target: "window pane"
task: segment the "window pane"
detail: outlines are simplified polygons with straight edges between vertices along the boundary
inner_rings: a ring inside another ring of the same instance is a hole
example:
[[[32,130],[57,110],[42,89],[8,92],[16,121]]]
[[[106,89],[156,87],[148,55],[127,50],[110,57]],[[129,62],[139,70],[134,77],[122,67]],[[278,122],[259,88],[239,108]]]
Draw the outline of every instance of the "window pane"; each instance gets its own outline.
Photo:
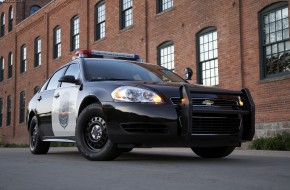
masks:
[[[203,84],[209,86],[218,85],[218,78],[217,80],[218,74],[218,70],[217,66],[218,54],[217,33],[216,29],[215,30],[199,36],[199,48],[204,48],[199,50],[200,54],[200,63],[201,73],[200,71],[202,85]]]
[[[263,23],[263,46],[262,46],[264,54],[263,61],[266,72],[265,71],[265,76],[284,72],[288,71],[288,63],[290,63],[290,51],[289,53],[290,48],[289,31],[288,9],[289,8],[282,4],[280,8],[276,6],[275,10],[271,10],[268,12],[261,13],[264,14],[262,21]]]
[[[159,65],[160,65],[170,70],[174,70],[174,46],[172,45],[166,45],[168,46],[164,46],[158,49],[160,57],[159,59],[160,61]]]
[[[52,90],[57,88],[59,82],[58,81],[61,76],[62,76],[64,71],[66,67],[63,68],[59,70],[52,76],[46,89],[47,90]]]
[[[166,10],[167,9],[168,9],[173,6],[173,0],[161,0],[162,2],[162,11]]]
[[[79,68],[78,64],[71,64],[67,70],[65,74],[66,75],[71,75],[75,77],[75,79],[78,79],[79,74],[80,70],[79,72]],[[75,86],[75,84],[69,83],[63,83],[62,82],[61,87],[66,87]]]
[[[122,13],[121,17],[122,21],[122,28],[125,28],[133,24],[133,0],[122,0],[122,5],[123,3],[122,9]]]

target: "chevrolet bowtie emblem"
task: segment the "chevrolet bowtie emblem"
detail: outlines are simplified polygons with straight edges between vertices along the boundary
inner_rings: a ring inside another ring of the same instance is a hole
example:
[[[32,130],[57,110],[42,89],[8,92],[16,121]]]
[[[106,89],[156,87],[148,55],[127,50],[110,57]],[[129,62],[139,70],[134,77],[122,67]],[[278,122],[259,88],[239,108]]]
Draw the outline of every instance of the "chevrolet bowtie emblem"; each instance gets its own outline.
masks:
[[[207,106],[210,106],[214,104],[214,101],[209,100],[205,100],[201,103]]]

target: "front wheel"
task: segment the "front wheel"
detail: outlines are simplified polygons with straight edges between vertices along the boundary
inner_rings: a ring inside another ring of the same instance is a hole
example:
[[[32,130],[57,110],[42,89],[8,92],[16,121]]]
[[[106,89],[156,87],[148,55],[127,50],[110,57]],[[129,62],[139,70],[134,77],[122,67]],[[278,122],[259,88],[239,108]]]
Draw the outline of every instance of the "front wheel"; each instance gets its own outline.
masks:
[[[117,145],[111,142],[107,134],[107,127],[105,119],[101,107],[97,104],[91,104],[84,109],[81,113],[77,122],[76,133],[76,142],[78,149],[85,158],[89,160],[95,161],[100,160],[98,161],[112,160],[116,158],[121,154],[121,150],[118,149]]]
[[[29,137],[30,149],[31,153],[36,154],[46,154],[48,151],[50,147],[50,142],[46,142],[42,141],[39,134],[38,121],[36,116],[34,116],[31,121],[29,131]]]
[[[199,156],[205,158],[221,158],[225,157],[229,155],[234,151],[235,147],[191,147],[192,151]]]

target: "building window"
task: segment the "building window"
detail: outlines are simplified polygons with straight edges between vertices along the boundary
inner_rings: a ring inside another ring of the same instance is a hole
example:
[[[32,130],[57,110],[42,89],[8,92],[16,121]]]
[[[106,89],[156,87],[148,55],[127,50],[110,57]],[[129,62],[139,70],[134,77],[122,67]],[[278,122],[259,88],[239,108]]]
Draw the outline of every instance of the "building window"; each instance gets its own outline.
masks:
[[[54,29],[53,34],[53,58],[55,59],[60,57],[61,55],[61,28],[58,26]]]
[[[37,5],[32,5],[34,6],[31,6],[30,10],[29,15],[33,15],[35,13],[39,10],[41,9],[41,7]]]
[[[73,51],[79,48],[79,18],[80,17],[76,16],[71,20],[71,51]]]
[[[9,126],[11,123],[11,104],[12,106],[11,101],[11,97],[10,94],[7,98],[7,111],[6,122],[6,126]]]
[[[121,3],[120,2],[121,10],[121,29],[123,29],[132,25],[133,23],[133,0],[122,0],[120,1]]]
[[[197,52],[198,66],[198,77],[199,75],[198,82],[200,83],[207,86],[215,86],[219,84],[218,63],[218,46],[217,35],[217,31],[215,27],[210,27],[203,30],[197,34],[197,42],[198,40],[197,48]]]
[[[0,59],[0,81],[1,83],[4,79],[4,59],[2,56]]]
[[[0,37],[3,37],[5,33],[5,14],[3,13],[1,14],[0,25]]]
[[[8,55],[8,79],[12,78],[13,66],[13,55],[11,51]]]
[[[10,6],[9,11],[9,19],[8,28],[8,32],[12,31],[13,27],[13,19],[14,15],[13,8],[14,7]]]
[[[40,91],[40,87],[38,86],[37,85],[34,89],[34,95]]]
[[[174,45],[172,41],[169,41],[164,43],[159,46],[158,47],[158,65],[162,66],[170,70],[174,71]]]
[[[38,36],[35,40],[34,51],[34,55],[35,53],[34,58],[35,56],[34,63],[34,67],[37,67],[41,65],[41,38],[39,37]]]
[[[278,3],[266,8],[259,14],[260,30],[261,67],[261,78],[271,77],[281,75],[289,74],[290,68],[290,44],[289,31],[288,8],[288,3],[283,1],[282,3]]]
[[[23,123],[25,120],[25,93],[23,90],[20,94],[20,103],[19,107],[20,105],[19,110],[19,123]]]
[[[157,13],[159,13],[168,9],[172,7],[173,7],[173,0],[157,0],[157,7],[156,5],[157,9]]]
[[[3,125],[2,126],[2,121],[3,117],[2,119],[3,115],[3,102],[1,97],[0,99],[0,129]]]
[[[26,52],[27,50],[26,45],[23,45],[21,48],[21,53],[20,57],[21,55],[20,59],[21,63],[19,64],[21,64],[20,69],[20,73],[26,72],[27,63],[27,59],[26,55],[27,56]]]
[[[95,39],[97,40],[101,39],[105,37],[105,24],[106,14],[105,1],[103,1],[98,4],[97,5],[95,9],[95,13],[96,17],[95,16],[96,22],[96,26],[95,30],[96,34],[95,35]]]

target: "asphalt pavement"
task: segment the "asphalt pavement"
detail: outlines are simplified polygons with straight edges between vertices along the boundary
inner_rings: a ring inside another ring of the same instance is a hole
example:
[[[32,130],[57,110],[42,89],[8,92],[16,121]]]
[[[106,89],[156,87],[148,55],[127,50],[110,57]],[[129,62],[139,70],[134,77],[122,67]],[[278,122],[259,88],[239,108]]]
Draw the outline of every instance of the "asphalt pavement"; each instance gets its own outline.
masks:
[[[135,149],[131,152],[122,154],[119,158],[114,161],[98,162],[89,161],[83,158],[78,152],[76,148],[51,148],[47,155],[32,155],[28,148],[0,148],[0,190],[70,190],[79,189],[84,190],[88,189],[105,190],[182,190],[190,189],[199,190],[290,190],[290,152],[266,151],[240,150],[236,150],[228,157],[221,159],[202,159],[195,155],[190,149],[176,148]]]

